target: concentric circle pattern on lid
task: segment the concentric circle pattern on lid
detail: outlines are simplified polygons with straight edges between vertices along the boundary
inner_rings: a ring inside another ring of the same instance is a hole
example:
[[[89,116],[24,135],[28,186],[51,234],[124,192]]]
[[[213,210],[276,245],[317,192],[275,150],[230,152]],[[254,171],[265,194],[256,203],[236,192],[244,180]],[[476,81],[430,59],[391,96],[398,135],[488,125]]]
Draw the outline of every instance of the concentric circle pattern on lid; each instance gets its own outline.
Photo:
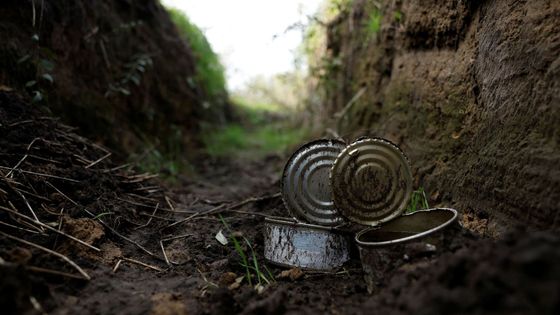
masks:
[[[332,199],[332,192],[330,187],[329,174],[333,163],[338,155],[345,147],[345,143],[337,140],[318,140],[309,143],[303,146],[296,151],[289,160],[284,169],[282,181],[282,197],[286,207],[292,216],[300,220],[304,220],[311,223],[330,226],[336,225],[343,222],[343,218],[335,208]]]
[[[388,140],[377,138],[367,138],[357,140],[342,151],[334,163],[330,174],[330,178],[334,203],[343,216],[354,222],[366,225],[376,225],[390,220],[402,214],[407,207],[412,191],[412,177],[410,168],[407,158],[399,148]]]

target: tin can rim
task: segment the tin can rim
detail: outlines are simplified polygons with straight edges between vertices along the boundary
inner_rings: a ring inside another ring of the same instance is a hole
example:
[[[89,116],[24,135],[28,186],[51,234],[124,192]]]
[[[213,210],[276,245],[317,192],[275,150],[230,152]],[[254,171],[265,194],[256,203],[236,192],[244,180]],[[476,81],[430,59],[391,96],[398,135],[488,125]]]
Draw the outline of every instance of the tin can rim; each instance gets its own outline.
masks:
[[[399,217],[405,217],[414,215],[418,213],[442,210],[451,212],[453,216],[445,222],[431,229],[410,236],[388,241],[376,242],[371,242],[361,241],[360,238],[361,236],[370,231],[375,230],[380,228],[382,224],[367,228],[360,231],[355,235],[355,242],[359,245],[363,247],[380,247],[402,243],[408,242],[417,239],[421,238],[443,229],[451,224],[457,220],[458,216],[458,211],[452,208],[432,208],[430,209],[419,210],[409,214],[404,215]]]
[[[294,218],[279,219],[271,218],[267,218],[269,217],[265,218],[265,223],[268,223],[280,225],[296,227],[301,227],[306,228],[323,231],[334,231],[338,230],[335,227],[331,226],[325,226],[301,222]]]

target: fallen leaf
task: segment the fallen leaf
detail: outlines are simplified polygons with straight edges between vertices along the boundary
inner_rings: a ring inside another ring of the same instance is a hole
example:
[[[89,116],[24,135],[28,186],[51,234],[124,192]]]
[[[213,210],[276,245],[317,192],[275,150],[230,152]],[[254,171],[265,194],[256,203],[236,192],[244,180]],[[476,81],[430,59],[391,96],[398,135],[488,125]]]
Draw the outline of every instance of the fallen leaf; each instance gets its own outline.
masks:
[[[218,242],[224,246],[228,244],[228,240],[227,239],[223,234],[221,229],[216,235],[215,237]]]
[[[282,271],[278,277],[278,278],[283,279],[289,279],[293,281],[300,279],[304,274],[304,273],[300,268],[296,267],[291,269],[283,271]]]

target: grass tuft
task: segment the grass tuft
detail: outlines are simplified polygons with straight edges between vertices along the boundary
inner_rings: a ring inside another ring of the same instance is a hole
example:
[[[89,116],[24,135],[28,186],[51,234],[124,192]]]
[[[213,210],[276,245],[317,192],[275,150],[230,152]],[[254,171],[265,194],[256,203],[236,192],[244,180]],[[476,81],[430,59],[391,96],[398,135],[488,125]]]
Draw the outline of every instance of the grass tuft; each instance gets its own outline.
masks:
[[[412,192],[412,195],[408,206],[405,212],[406,214],[411,213],[424,209],[429,209],[430,207],[424,190],[422,186],[420,188]]]

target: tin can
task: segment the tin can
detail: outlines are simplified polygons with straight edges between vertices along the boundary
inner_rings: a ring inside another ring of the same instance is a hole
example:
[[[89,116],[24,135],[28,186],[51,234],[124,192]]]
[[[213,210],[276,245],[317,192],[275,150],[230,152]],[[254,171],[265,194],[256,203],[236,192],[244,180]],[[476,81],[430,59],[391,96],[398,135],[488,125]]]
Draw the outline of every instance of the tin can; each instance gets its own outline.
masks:
[[[355,241],[358,245],[365,280],[370,293],[375,292],[382,280],[402,265],[409,259],[414,256],[430,255],[438,251],[449,236],[446,231],[455,231],[449,227],[457,224],[457,211],[449,208],[437,208],[433,209],[422,210],[402,216],[380,225],[363,230],[356,234]]]
[[[264,244],[265,258],[270,262],[280,266],[289,267],[297,267],[310,270],[330,270],[335,269],[341,266],[350,259],[349,247],[350,243],[350,237],[346,234],[336,228],[285,220],[281,220],[265,218],[265,239]]]

